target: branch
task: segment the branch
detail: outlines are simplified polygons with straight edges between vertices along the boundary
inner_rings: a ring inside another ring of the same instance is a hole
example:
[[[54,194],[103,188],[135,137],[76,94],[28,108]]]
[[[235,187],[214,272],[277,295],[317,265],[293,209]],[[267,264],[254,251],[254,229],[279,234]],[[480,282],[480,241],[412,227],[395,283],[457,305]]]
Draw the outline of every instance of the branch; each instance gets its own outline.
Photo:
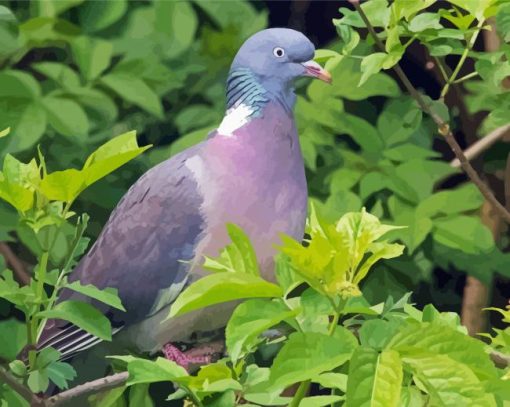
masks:
[[[7,384],[28,402],[33,407],[44,407],[45,405],[44,401],[32,392],[28,387],[21,383],[13,376],[3,368],[0,367],[0,382],[3,382]]]
[[[502,204],[498,201],[489,187],[485,184],[469,162],[455,138],[448,124],[437,114],[430,108],[420,94],[412,84],[400,66],[398,64],[393,67],[395,71],[407,90],[416,101],[422,110],[432,118],[438,127],[439,133],[443,136],[460,163],[460,165],[469,178],[478,188],[487,201],[491,203],[495,209],[506,222],[510,225],[510,214]],[[369,32],[374,39],[379,49],[385,53],[385,48],[366,15],[360,6],[358,0],[349,0],[353,5],[363,20]]]
[[[510,123],[494,130],[469,147],[469,148],[464,151],[465,158],[469,161],[475,158],[483,152],[489,148],[500,139],[510,134]],[[459,159],[455,158],[450,162],[450,166],[458,169],[461,165]]]
[[[16,278],[20,284],[29,285],[31,277],[26,271],[20,259],[16,256],[8,245],[4,242],[0,242],[0,255],[2,255],[13,270],[15,274]]]
[[[59,406],[76,398],[91,395],[103,391],[112,389],[118,387],[123,386],[126,382],[128,378],[128,372],[121,372],[82,384],[66,391],[60,393],[45,400],[44,406],[49,407]]]

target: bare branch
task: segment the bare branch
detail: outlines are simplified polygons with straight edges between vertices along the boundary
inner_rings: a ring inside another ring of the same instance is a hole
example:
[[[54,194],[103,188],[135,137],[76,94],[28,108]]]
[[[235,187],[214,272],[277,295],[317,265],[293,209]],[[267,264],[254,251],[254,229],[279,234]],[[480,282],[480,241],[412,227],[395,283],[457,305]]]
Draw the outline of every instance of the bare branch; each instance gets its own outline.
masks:
[[[60,393],[47,399],[45,402],[45,406],[50,407],[58,406],[63,403],[68,402],[78,397],[82,397],[98,393],[99,392],[122,386],[127,382],[128,376],[128,372],[122,372],[91,381],[75,387],[66,391]]]
[[[8,244],[4,242],[0,242],[0,253],[13,270],[17,281],[21,284],[25,285],[29,284],[31,279],[30,275],[26,271],[24,266],[20,259],[16,256],[8,245]]]
[[[393,68],[407,90],[416,101],[422,110],[432,118],[438,127],[438,131],[444,138],[459,161],[462,168],[471,180],[478,188],[484,197],[492,204],[495,209],[508,224],[510,224],[510,213],[496,198],[491,190],[481,178],[471,165],[462,150],[455,138],[448,124],[436,113],[432,110],[425,100],[412,84],[400,66],[397,63]],[[363,20],[369,32],[374,39],[379,49],[385,53],[384,45],[378,36],[363,10],[356,1],[351,1]]]
[[[469,162],[475,158],[490,147],[499,140],[505,137],[510,135],[510,123],[494,130],[485,136],[465,150],[464,155]],[[460,159],[456,158],[450,162],[450,165],[455,168],[459,168],[461,165],[459,160]]]
[[[31,407],[43,407],[45,404],[43,400],[33,393],[28,387],[21,383],[13,376],[3,368],[0,366],[0,382],[6,383],[29,403],[30,403]]]

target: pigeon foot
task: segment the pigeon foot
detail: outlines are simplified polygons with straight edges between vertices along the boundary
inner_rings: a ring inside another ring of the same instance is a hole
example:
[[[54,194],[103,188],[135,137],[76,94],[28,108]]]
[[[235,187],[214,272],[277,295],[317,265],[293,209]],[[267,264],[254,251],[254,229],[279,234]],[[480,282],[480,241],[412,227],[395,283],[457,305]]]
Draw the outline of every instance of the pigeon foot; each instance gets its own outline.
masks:
[[[189,371],[190,366],[195,365],[199,366],[211,363],[216,359],[215,356],[222,353],[224,348],[224,345],[222,341],[214,342],[201,344],[189,350],[185,351],[180,350],[178,347],[171,343],[165,344],[162,349],[164,356],[169,360],[173,361]]]

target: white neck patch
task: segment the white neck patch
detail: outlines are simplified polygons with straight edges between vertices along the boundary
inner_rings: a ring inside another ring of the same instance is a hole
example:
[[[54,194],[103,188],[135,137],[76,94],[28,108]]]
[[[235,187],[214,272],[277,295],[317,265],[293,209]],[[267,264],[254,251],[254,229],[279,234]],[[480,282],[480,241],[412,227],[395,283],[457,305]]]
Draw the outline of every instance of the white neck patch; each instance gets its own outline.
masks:
[[[250,106],[243,104],[238,105],[240,106],[233,107],[227,111],[218,129],[217,130],[218,134],[226,137],[230,137],[234,136],[234,132],[241,127],[250,121],[250,117],[254,111]]]

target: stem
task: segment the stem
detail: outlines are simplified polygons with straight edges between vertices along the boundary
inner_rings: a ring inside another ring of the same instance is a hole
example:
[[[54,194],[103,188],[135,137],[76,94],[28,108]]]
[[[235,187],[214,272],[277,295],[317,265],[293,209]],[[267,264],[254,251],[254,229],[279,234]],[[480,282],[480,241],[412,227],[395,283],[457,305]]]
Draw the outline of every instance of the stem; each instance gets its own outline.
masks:
[[[469,79],[470,79],[479,75],[478,72],[474,71],[476,72],[472,72],[452,82],[453,84],[457,84]]]
[[[442,62],[438,57],[434,57],[435,62],[438,67],[443,79],[444,79],[445,83],[445,85],[448,81],[448,75],[444,66]]]
[[[480,19],[476,27],[477,29],[473,34],[467,46],[464,50],[459,61],[452,74],[443,88],[440,95],[440,99],[444,99],[444,98],[447,93],[449,89],[450,85],[454,83],[464,63],[467,58],[469,52],[473,47],[475,43],[482,26],[485,21],[484,19]]]
[[[478,188],[484,197],[492,204],[494,208],[507,223],[510,224],[510,214],[502,204],[498,201],[489,187],[485,184],[469,162],[455,138],[448,124],[429,107],[421,95],[412,84],[400,66],[397,63],[393,68],[407,90],[416,101],[422,110],[432,118],[438,127],[439,133],[443,136],[453,152],[460,162],[462,168],[471,180]],[[365,23],[369,32],[373,37],[379,49],[384,50],[384,45],[377,35],[373,27],[365,14],[357,2],[351,1]]]
[[[289,407],[298,407],[303,398],[305,397],[308,391],[311,382],[312,381],[308,380],[303,382],[302,381],[289,405]]]
[[[328,334],[329,336],[333,336],[334,333],[338,324],[340,313],[336,312],[334,315],[333,319],[329,327]]]

